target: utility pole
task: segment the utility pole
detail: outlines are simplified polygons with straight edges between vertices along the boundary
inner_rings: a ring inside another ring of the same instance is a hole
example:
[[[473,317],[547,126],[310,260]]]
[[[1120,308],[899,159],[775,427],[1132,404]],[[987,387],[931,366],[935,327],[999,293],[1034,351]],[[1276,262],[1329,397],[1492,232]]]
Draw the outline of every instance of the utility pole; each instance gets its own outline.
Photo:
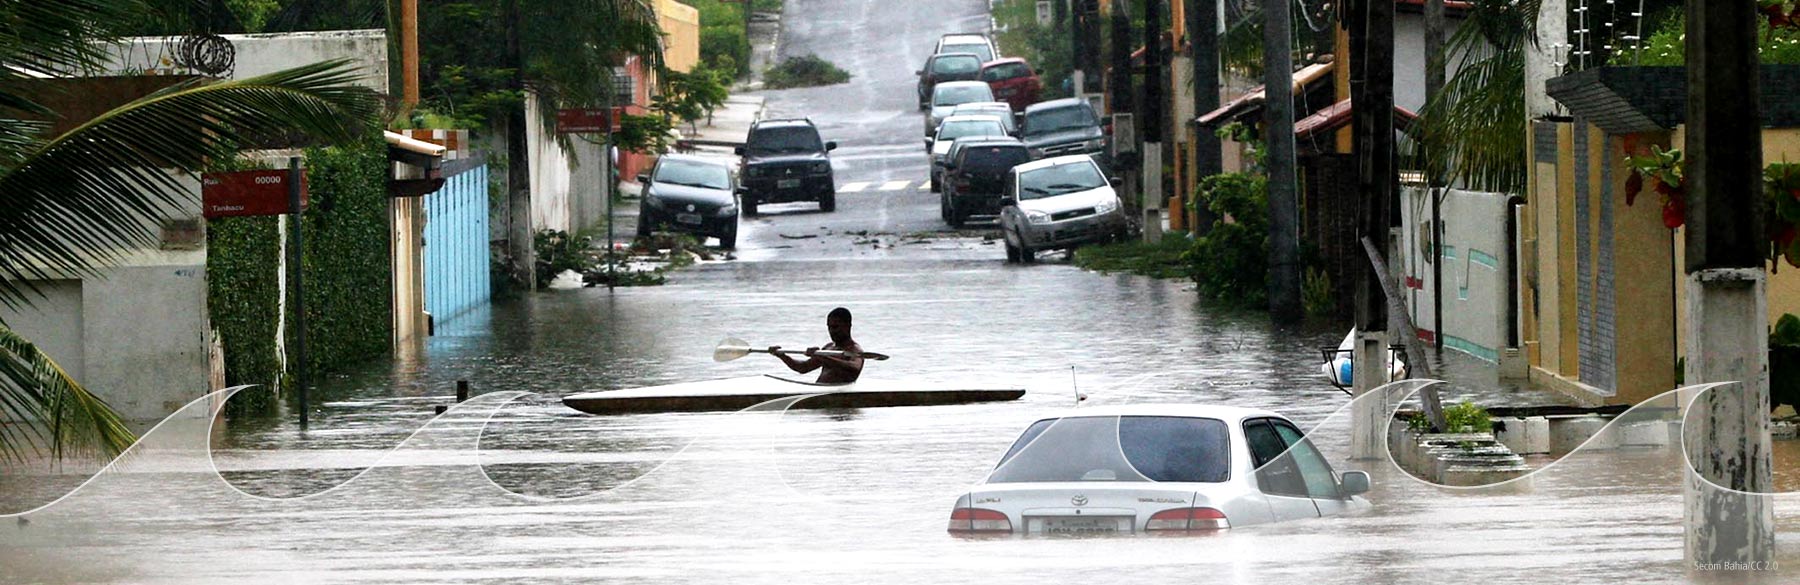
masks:
[[[528,290],[536,290],[534,236],[532,228],[532,211],[527,123],[526,104],[522,103],[509,109],[506,119],[508,207],[508,245],[514,279]],[[524,63],[520,42],[520,18],[518,0],[506,0],[505,5],[506,62],[513,66],[509,87],[516,92],[525,92],[523,73]]]
[[[1079,33],[1083,49],[1077,58],[1084,72],[1083,81],[1092,86],[1103,85],[1100,74],[1103,70],[1101,26],[1101,13],[1098,0],[1076,0],[1083,4],[1082,17]],[[1088,93],[1096,93],[1090,86],[1083,90]]]
[[[1111,48],[1112,62],[1108,102],[1114,115],[1133,112],[1134,108],[1134,97],[1130,54],[1131,34],[1129,18],[1129,0],[1114,0],[1112,4],[1112,16]],[[1135,171],[1138,151],[1135,142],[1139,138],[1137,132],[1124,129],[1115,124],[1113,138],[1115,155],[1113,163],[1115,171],[1122,177],[1124,186],[1122,199],[1128,207],[1141,203]],[[1123,130],[1133,134],[1123,143],[1119,143],[1119,133]]]
[[[1139,117],[1141,135],[1145,141],[1141,151],[1143,159],[1143,235],[1145,242],[1158,243],[1162,236],[1163,178],[1162,174],[1163,114],[1165,99],[1163,83],[1163,64],[1161,12],[1163,0],[1144,0],[1144,98],[1142,111]]]
[[[1300,294],[1299,230],[1295,167],[1293,70],[1291,46],[1291,17],[1289,0],[1275,0],[1264,5],[1264,78],[1266,97],[1264,116],[1268,154],[1268,181],[1267,185],[1269,265],[1268,285],[1269,309],[1276,323],[1290,323],[1303,318]]]
[[[1394,2],[1387,0],[1355,0],[1347,11],[1347,28],[1351,36],[1351,88],[1353,104],[1352,127],[1361,210],[1358,219],[1358,237],[1372,243],[1384,263],[1392,223],[1395,176],[1393,164],[1393,119]],[[1377,459],[1384,455],[1387,420],[1386,403],[1378,397],[1363,398],[1387,379],[1388,312],[1375,265],[1374,261],[1358,274],[1354,313],[1359,336],[1354,344],[1353,371],[1354,395],[1352,451],[1356,459]]]
[[[1067,28],[1071,44],[1071,79],[1074,97],[1082,97],[1085,90],[1086,64],[1086,51],[1084,33],[1086,26],[1086,21],[1090,18],[1087,7],[1091,0],[1066,0],[1073,3],[1069,11],[1070,24]]]
[[[418,0],[399,0],[400,8],[400,40],[402,59],[402,117],[410,113],[420,101],[420,74],[418,30],[419,23]]]
[[[1194,84],[1194,111],[1197,116],[1213,111],[1220,106],[1220,74],[1218,32],[1219,0],[1185,0],[1189,3],[1186,8],[1187,26]],[[1196,182],[1222,172],[1222,153],[1220,139],[1208,128],[1197,128],[1194,134],[1194,158]],[[1216,218],[1203,202],[1196,202],[1195,221],[1191,227],[1195,236],[1206,235]]]
[[[1444,196],[1441,180],[1433,173],[1429,172],[1438,158],[1439,152],[1425,152],[1428,159],[1426,178],[1427,182],[1427,194],[1430,199],[1431,239],[1430,261],[1432,266],[1432,299],[1433,327],[1440,333],[1434,336],[1433,346],[1441,351],[1444,342],[1443,299],[1442,243],[1443,237],[1441,214],[1441,206]],[[1427,104],[1441,96],[1446,76],[1446,66],[1444,50],[1445,36],[1444,0],[1426,0],[1424,8],[1424,46],[1426,54],[1425,95]]]
[[[1685,381],[1690,384],[1728,383],[1694,398],[1685,414],[1684,447],[1693,468],[1684,474],[1685,558],[1692,564],[1769,562],[1773,557],[1775,537],[1771,497],[1772,480],[1768,381],[1766,291],[1761,170],[1758,38],[1755,2],[1686,1],[1687,106],[1685,148],[1687,154],[1686,275],[1688,314]]]

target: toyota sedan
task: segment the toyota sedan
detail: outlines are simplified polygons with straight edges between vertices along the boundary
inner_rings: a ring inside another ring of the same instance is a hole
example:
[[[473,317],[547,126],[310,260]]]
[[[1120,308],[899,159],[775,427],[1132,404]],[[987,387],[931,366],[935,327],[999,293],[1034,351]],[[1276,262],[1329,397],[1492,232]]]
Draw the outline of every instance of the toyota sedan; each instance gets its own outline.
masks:
[[[1360,495],[1369,489],[1369,476],[1360,470],[1337,473],[1294,424],[1281,415],[1266,410],[1200,405],[1134,405],[1076,410],[1068,415],[1038,420],[1025,429],[987,478],[957,499],[947,529],[954,534],[1086,534],[1191,533],[1341,513],[1369,505]]]

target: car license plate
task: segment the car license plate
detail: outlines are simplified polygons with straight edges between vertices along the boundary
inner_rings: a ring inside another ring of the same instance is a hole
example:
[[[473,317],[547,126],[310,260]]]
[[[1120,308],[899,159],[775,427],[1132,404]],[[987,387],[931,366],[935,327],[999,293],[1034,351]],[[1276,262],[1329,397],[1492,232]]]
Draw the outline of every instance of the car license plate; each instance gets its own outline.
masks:
[[[801,181],[800,179],[782,179],[777,181],[777,188],[786,189],[796,188],[800,187]]]
[[[697,225],[702,223],[702,219],[700,215],[691,213],[682,213],[676,215],[676,221],[679,223]]]
[[[1048,518],[1033,519],[1039,531],[1045,534],[1109,534],[1123,532],[1130,532],[1130,518],[1114,517],[1052,517]]]

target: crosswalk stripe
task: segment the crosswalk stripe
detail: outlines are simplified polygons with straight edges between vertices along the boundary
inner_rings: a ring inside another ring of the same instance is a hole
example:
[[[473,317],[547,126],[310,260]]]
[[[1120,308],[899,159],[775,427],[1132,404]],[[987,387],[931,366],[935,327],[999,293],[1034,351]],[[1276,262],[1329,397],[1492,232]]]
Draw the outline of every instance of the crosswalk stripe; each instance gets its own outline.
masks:
[[[906,189],[911,183],[911,181],[906,181],[891,181],[883,183],[879,189],[881,191],[896,191]]]
[[[867,188],[871,184],[868,182],[857,182],[853,183],[849,183],[844,185],[837,190],[838,192],[849,193],[860,192]]]

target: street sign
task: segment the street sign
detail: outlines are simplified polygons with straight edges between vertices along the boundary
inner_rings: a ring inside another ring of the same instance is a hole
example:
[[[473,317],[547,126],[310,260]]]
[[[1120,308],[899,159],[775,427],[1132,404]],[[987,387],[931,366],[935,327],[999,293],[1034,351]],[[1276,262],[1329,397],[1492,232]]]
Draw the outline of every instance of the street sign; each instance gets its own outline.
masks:
[[[559,110],[557,116],[557,126],[556,131],[563,134],[578,133],[603,133],[611,131],[615,132],[619,130],[620,118],[618,107],[611,110],[603,108],[573,108]]]
[[[1039,0],[1035,3],[1036,11],[1036,21],[1040,27],[1048,27],[1054,25],[1054,14],[1051,0]]]
[[[266,216],[286,214],[290,212],[289,189],[289,170],[256,170],[202,174],[203,216],[209,219],[221,217],[244,216]],[[301,208],[305,208],[307,191],[305,175],[300,173]]]

